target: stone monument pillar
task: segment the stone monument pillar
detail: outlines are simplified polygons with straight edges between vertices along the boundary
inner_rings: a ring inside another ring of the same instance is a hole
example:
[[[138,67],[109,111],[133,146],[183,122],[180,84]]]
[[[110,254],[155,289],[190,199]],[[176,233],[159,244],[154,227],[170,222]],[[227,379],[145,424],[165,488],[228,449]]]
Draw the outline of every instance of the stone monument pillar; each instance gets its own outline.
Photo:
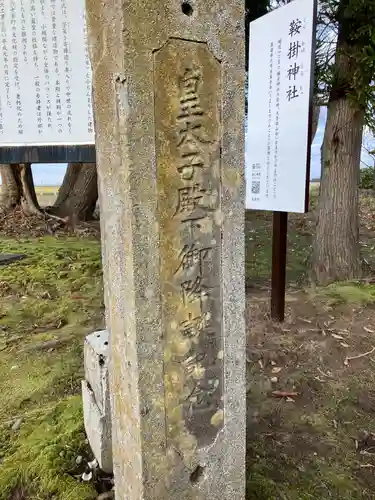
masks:
[[[245,500],[245,355],[244,288],[244,15],[242,0],[158,0],[86,0],[93,79],[106,310],[110,339],[110,375],[114,472],[117,500]]]

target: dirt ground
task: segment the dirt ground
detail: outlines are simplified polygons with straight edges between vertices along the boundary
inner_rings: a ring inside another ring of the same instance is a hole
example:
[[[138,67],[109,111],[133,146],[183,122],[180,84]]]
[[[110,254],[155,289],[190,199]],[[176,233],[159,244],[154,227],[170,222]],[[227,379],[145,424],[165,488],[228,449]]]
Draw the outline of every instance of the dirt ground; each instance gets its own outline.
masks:
[[[274,324],[268,317],[268,293],[254,294],[248,303],[249,346],[247,354],[248,382],[247,402],[248,414],[248,499],[270,500],[275,499],[375,499],[375,487],[375,424],[375,311],[372,306],[361,307],[344,304],[327,305],[326,300],[312,299],[306,292],[296,292],[288,294],[287,317],[283,325]],[[274,391],[285,393],[285,397],[275,396]]]
[[[374,268],[374,204],[372,198],[361,197],[361,237],[362,253],[369,279],[361,282],[336,284],[323,289],[312,289],[308,282],[308,265],[311,249],[311,236],[314,226],[313,215],[292,217],[289,226],[288,290],[286,300],[286,321],[282,324],[276,324],[269,319],[269,289],[270,257],[269,244],[271,221],[269,215],[252,212],[248,214],[247,249],[247,277],[248,291],[247,314],[248,336],[247,363],[247,435],[248,499],[270,500],[375,499],[375,287],[372,283],[371,275]]]

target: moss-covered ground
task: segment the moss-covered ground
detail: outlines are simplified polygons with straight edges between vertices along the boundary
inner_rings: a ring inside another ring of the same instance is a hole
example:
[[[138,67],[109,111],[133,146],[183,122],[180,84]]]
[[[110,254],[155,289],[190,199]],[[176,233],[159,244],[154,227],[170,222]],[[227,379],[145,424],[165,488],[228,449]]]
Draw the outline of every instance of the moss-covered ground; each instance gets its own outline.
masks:
[[[96,497],[92,487],[79,482],[67,473],[74,467],[75,458],[87,448],[83,425],[80,383],[83,373],[83,358],[82,347],[85,334],[103,326],[103,315],[100,247],[99,242],[66,237],[46,237],[38,239],[13,240],[1,238],[0,245],[2,253],[22,253],[26,255],[25,259],[0,269],[0,392],[2,401],[0,407],[0,500],[20,499],[45,500],[90,500]],[[22,420],[18,430],[11,430],[18,418]]]

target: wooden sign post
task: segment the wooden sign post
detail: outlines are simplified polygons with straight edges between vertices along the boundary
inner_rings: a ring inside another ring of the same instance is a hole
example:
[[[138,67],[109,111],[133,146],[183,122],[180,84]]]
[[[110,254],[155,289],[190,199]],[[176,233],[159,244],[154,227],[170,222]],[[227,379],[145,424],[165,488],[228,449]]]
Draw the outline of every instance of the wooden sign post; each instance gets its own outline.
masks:
[[[284,321],[285,307],[286,270],[287,240],[287,236],[288,212],[273,212],[272,255],[272,265],[271,288],[271,318],[281,322]]]

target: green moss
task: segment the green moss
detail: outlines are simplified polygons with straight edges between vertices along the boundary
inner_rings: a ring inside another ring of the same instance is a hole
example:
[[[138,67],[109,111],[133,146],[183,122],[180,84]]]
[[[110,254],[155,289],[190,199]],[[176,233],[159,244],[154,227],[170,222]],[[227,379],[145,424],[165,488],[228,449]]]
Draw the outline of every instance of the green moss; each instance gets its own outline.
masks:
[[[81,403],[80,382],[83,376],[83,335],[103,326],[103,311],[100,245],[98,241],[48,237],[17,241],[6,239],[0,239],[2,253],[25,253],[26,259],[0,269],[0,390],[4,404],[0,408],[0,500],[9,500],[18,487],[26,492],[27,498],[34,500],[90,500],[96,497],[92,487],[80,483],[67,473],[85,444]],[[10,430],[15,418],[23,418],[19,432]],[[53,340],[59,342],[52,348],[43,349],[43,343]]]
[[[1,278],[0,295],[3,299],[0,303],[0,328],[4,331],[31,333],[37,329],[58,328],[66,324],[85,325],[93,318],[99,318],[103,307],[100,250],[100,244],[96,241],[82,241],[72,238],[56,239],[49,236],[38,240],[16,241],[5,239],[1,240],[2,252],[26,254],[26,259],[1,269]]]
[[[341,303],[363,305],[364,306],[375,302],[375,286],[370,284],[366,284],[354,282],[348,282],[346,283],[335,283],[326,287],[318,288],[314,291],[314,295],[321,298],[328,299],[328,305],[333,306]]]
[[[67,473],[74,463],[77,453],[85,447],[85,437],[82,424],[83,420],[82,414],[81,399],[78,395],[66,399],[57,404],[39,416],[30,416],[22,426],[19,434],[13,437],[8,430],[3,428],[0,437],[3,446],[5,441],[9,439],[9,443],[0,470],[0,500],[9,500],[10,493],[19,485],[25,485],[26,490],[32,493],[33,500],[45,500],[53,498],[57,500],[92,500],[95,494],[91,486],[79,482]]]

